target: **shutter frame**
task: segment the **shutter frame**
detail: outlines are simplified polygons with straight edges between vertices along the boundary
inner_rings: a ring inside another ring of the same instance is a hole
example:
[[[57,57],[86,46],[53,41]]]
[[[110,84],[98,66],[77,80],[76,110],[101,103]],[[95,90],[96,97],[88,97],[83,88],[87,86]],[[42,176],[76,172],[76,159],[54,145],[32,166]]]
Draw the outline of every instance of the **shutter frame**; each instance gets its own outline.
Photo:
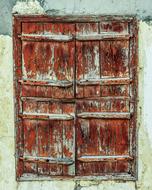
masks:
[[[22,112],[20,93],[19,93],[21,86],[17,81],[20,80],[22,84],[21,71],[21,54],[20,56],[21,48],[21,42],[20,38],[21,32],[21,24],[26,21],[27,23],[40,21],[41,23],[45,23],[55,21],[59,22],[63,24],[64,22],[68,23],[72,22],[75,26],[77,23],[86,22],[103,23],[107,23],[112,20],[117,21],[116,27],[120,22],[124,23],[128,22],[129,24],[131,37],[129,39],[130,43],[132,43],[131,51],[132,57],[129,64],[133,64],[135,65],[132,70],[133,74],[131,75],[135,77],[128,79],[131,80],[130,84],[133,88],[134,96],[130,100],[134,107],[133,116],[131,116],[131,129],[133,137],[130,143],[132,147],[131,153],[133,156],[133,164],[132,164],[128,176],[121,173],[117,175],[113,174],[115,179],[128,179],[135,180],[137,175],[136,167],[137,169],[136,152],[136,129],[137,107],[136,102],[137,90],[135,93],[134,91],[137,85],[137,51],[136,53],[137,45],[137,23],[136,19],[129,17],[130,18],[118,17],[101,17],[103,16],[95,17],[90,17],[86,16],[82,17],[61,17],[41,16],[37,18],[32,15],[30,16],[21,16],[15,15],[14,18],[14,43],[13,41],[14,47],[14,59],[15,63],[14,76],[15,74],[14,82],[15,94],[16,104],[15,102],[16,110],[16,116],[15,114],[16,122],[17,135],[16,142],[17,167],[17,179],[21,181],[24,177],[23,172],[24,174],[23,167],[23,158],[22,160],[23,152],[22,146],[24,143],[22,137],[23,135],[21,118],[17,116]],[[113,178],[110,174],[103,174],[107,177],[100,176],[96,176],[96,180],[98,178],[105,179],[103,178],[109,179]],[[84,177],[89,179],[93,178],[93,175],[85,176],[84,173]],[[76,177],[74,178],[79,178],[77,171],[77,165],[76,167]],[[99,87],[98,83],[107,86],[101,82],[96,82]],[[45,88],[42,82],[42,92]],[[127,39],[122,39],[119,37],[118,39],[122,41]],[[60,97],[54,97],[55,101]],[[22,95],[27,94],[26,90]],[[73,96],[72,101],[76,102]],[[101,41],[101,36],[99,36],[99,41]],[[96,100],[96,95],[92,98]],[[61,176],[62,179],[67,176]],[[19,154],[21,157],[21,159],[18,158]],[[76,38],[77,41],[82,40]],[[76,84],[74,81],[73,85],[75,86]],[[49,100],[49,96],[45,98]],[[65,98],[61,97],[61,101]],[[51,176],[52,179],[56,176]],[[66,83],[66,85],[72,85],[67,83]],[[27,180],[29,178],[25,175]],[[71,99],[71,95],[68,95],[70,98]],[[109,85],[109,82],[105,82]],[[99,88],[93,88],[96,90]],[[31,93],[35,93],[32,90]],[[65,173],[67,170],[65,167]],[[33,88],[31,86],[31,91]],[[88,97],[90,99],[93,97]],[[83,85],[86,87],[86,84]],[[35,175],[35,179],[37,178]],[[86,98],[87,100],[87,97],[83,97]],[[20,127],[19,122],[21,125]],[[34,30],[37,31],[37,29]],[[105,42],[105,37],[104,40]],[[59,85],[61,84],[56,84]],[[30,98],[31,94],[29,97]],[[34,97],[37,98],[39,97]],[[43,163],[42,166],[43,168]]]

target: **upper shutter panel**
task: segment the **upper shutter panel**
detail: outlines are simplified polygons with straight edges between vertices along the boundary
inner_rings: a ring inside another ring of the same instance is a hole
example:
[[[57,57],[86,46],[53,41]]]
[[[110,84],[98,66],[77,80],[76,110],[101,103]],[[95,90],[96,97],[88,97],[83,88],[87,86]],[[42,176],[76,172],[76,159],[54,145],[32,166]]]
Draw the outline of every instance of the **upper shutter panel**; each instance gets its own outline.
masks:
[[[30,23],[23,23],[22,25],[23,29],[21,38],[23,39],[22,46],[22,58],[23,66],[22,64],[23,80],[21,81],[23,84],[23,96],[32,96],[30,95],[55,98],[72,98],[74,95],[73,85],[74,81],[74,75],[75,43],[73,37],[75,30],[74,24],[61,24],[45,23],[41,24],[35,23],[36,24]]]
[[[130,41],[129,24],[126,22],[121,23],[108,21],[100,23],[95,37],[90,33],[84,41],[81,37],[81,42],[77,42],[77,60],[76,64],[82,67],[81,71],[81,75],[77,73],[77,91],[81,89],[81,93],[77,92],[79,97],[83,97],[83,100],[77,100],[76,108],[77,110],[77,122],[76,126],[77,142],[77,163],[77,175],[85,175],[89,176],[94,175],[100,176],[101,175],[107,175],[113,173],[126,174],[130,175],[131,172],[132,174],[133,156],[131,152],[132,146],[131,144],[132,140],[131,127],[132,129],[132,116],[131,103],[133,99],[130,94],[131,89],[133,88],[132,83],[132,77],[130,76],[131,64],[130,52],[132,44]],[[87,56],[89,46],[85,49],[85,43],[92,43],[92,48]],[[98,50],[98,59],[92,59],[95,57],[94,52],[95,46]],[[82,55],[79,51],[78,47],[80,43],[82,43]],[[90,77],[90,73],[94,73],[93,77]]]

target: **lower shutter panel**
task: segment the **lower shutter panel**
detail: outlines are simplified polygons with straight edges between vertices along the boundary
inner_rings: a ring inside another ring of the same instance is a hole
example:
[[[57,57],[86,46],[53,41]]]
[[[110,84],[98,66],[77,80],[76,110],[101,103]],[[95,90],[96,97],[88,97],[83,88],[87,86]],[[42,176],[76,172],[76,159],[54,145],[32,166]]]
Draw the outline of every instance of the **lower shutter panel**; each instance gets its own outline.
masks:
[[[131,115],[129,111],[129,100],[110,98],[102,98],[99,100],[81,100],[77,101],[77,115],[76,130],[77,148],[76,159],[77,175],[84,175],[89,176],[96,175],[96,176],[112,174],[113,173],[117,174],[130,172],[130,162],[134,159],[130,155],[130,119]]]
[[[23,123],[24,131],[24,155],[19,159],[24,161],[24,172],[28,174],[31,173],[41,175],[53,175],[51,176],[58,175],[74,175],[75,173],[74,140],[74,126],[73,122],[69,121],[62,121],[52,120],[51,122],[47,120],[39,120],[33,121],[35,120],[24,119]]]
[[[87,118],[83,119],[79,118],[81,119],[77,119],[77,125],[76,129],[77,137],[77,175],[100,175],[114,173],[129,173],[129,162],[127,162],[132,160],[132,158],[129,154],[129,119],[101,119]]]
[[[66,176],[75,174],[75,145],[74,147],[75,132],[73,112],[75,111],[75,105],[72,103],[60,103],[59,101],[53,102],[43,101],[38,99],[37,102],[35,99],[29,100],[24,98],[23,103],[22,101],[23,113],[19,116],[23,119],[24,137],[24,154],[20,158],[24,163],[24,172],[28,174],[46,175],[57,176],[66,175]]]

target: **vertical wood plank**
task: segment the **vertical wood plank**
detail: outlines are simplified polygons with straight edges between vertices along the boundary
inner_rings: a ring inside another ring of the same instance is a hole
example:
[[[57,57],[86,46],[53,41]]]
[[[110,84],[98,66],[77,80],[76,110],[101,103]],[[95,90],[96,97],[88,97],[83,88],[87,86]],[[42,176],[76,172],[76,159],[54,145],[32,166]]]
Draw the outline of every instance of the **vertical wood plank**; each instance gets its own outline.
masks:
[[[24,156],[37,156],[37,140],[36,142],[37,135],[36,133],[37,121],[33,120],[29,120],[27,119],[23,121],[24,133]],[[25,160],[24,165],[24,172],[27,173],[32,173],[36,174],[37,172],[37,163],[33,163],[27,162]]]
[[[60,158],[62,158],[62,152],[63,152],[62,148],[63,142],[62,138],[63,134],[62,129],[63,131],[62,126],[62,121],[51,121],[49,125],[50,127],[50,157],[55,159]],[[61,172],[63,171],[62,169],[62,165],[56,164],[50,164],[50,175],[60,175],[64,174]]]
[[[127,41],[101,41],[100,44],[100,52],[102,59],[100,60],[101,72],[101,76],[104,77],[108,78],[109,77],[129,77],[129,68],[128,64],[129,60],[128,58],[129,54],[129,42]]]
[[[43,121],[39,120],[38,123],[38,156],[43,157],[49,157],[50,155],[50,145],[49,147],[50,141],[49,133],[50,129],[49,131],[50,126],[49,125],[49,121]],[[38,163],[38,174],[47,175],[49,175],[49,172],[50,164],[44,163]]]
[[[99,79],[100,77],[99,55],[99,43],[96,41],[88,41],[86,42],[76,41],[76,80],[79,80],[77,81],[84,79],[86,80],[91,79]],[[99,85],[95,87],[96,86],[89,86],[81,87],[77,85],[76,89],[76,93],[77,97],[91,97],[100,96],[100,87]],[[76,24],[76,33],[77,35],[92,34],[98,34],[98,23],[78,23],[80,24]]]
[[[21,93],[21,87],[16,80],[21,79],[22,75],[22,71],[21,66],[22,65],[21,58],[21,41],[18,37],[18,34],[21,34],[21,21],[14,17],[13,24],[13,50],[14,68],[14,81],[13,81],[15,96],[15,103],[16,101],[15,108],[15,119],[16,137],[16,150],[15,152],[17,157],[22,156],[23,156],[23,151],[24,143],[23,132],[22,121],[23,120],[19,119],[18,115],[22,108],[21,107],[20,95]],[[18,160],[20,159],[18,157],[16,160],[16,176],[18,180],[22,175],[24,171],[24,164],[22,160]]]

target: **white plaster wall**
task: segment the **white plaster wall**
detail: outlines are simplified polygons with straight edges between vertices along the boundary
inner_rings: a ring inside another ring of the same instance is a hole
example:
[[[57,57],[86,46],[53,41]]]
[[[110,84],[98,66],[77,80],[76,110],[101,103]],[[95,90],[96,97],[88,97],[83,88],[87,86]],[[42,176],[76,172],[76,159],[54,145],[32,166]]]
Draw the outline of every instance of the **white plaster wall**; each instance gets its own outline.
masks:
[[[8,36],[0,36],[0,189],[3,190],[58,190],[152,190],[152,121],[152,80],[152,23],[140,22],[139,25],[139,65],[138,69],[139,75],[139,93],[138,116],[138,158],[139,162],[138,165],[139,180],[136,182],[131,182],[97,181],[61,181],[21,182],[16,183],[15,177],[14,140],[14,122],[13,99],[13,69],[12,46],[12,38]]]

